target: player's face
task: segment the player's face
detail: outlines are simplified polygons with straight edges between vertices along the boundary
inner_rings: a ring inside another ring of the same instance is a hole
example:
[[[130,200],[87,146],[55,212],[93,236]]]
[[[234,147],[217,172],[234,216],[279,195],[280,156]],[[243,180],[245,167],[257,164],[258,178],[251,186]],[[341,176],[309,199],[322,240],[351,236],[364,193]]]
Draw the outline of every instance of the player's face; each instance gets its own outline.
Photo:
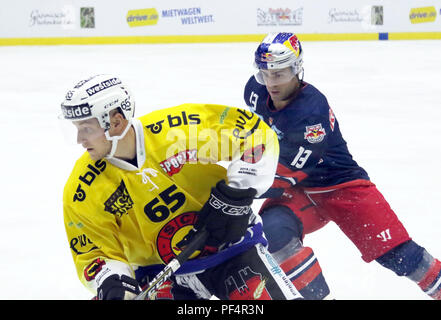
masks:
[[[297,78],[294,74],[291,67],[286,68],[278,70],[260,70],[264,82],[273,102],[284,101],[290,99],[298,87],[299,82]]]
[[[94,118],[86,120],[78,121],[73,121],[73,123],[77,129],[77,143],[82,145],[87,151],[92,159],[93,160],[99,160],[103,158],[110,152],[111,146],[111,142],[106,139],[105,133],[104,129],[100,127],[97,119]]]

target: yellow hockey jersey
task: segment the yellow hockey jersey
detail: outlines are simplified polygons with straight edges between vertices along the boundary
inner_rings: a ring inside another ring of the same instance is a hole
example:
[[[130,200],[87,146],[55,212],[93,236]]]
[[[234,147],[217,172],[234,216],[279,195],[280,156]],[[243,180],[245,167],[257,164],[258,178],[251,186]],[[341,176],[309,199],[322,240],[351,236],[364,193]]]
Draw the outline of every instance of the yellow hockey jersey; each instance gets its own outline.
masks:
[[[113,274],[124,274],[134,277],[134,270],[140,266],[167,263],[180,252],[174,247],[192,227],[198,211],[208,199],[211,189],[222,178],[235,188],[256,188],[258,197],[272,185],[277,165],[279,149],[277,135],[256,115],[246,110],[220,105],[184,104],[179,106],[153,112],[132,121],[136,137],[137,166],[116,158],[107,158],[93,162],[86,151],[76,163],[64,189],[63,202],[64,222],[71,251],[78,275],[82,283],[94,293],[104,279]],[[218,161],[230,161],[226,170]]]

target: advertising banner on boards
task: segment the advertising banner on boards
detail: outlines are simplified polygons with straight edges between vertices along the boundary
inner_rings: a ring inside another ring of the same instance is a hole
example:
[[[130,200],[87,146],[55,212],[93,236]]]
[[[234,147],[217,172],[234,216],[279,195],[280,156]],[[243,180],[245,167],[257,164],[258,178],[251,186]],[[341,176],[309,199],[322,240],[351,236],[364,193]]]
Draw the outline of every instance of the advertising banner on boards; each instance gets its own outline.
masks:
[[[264,34],[273,31],[287,31],[314,36],[318,39],[331,35],[345,35],[350,38],[368,34],[414,33],[441,34],[441,3],[437,1],[405,0],[406,1],[382,0],[371,1],[363,0],[317,0],[313,1],[303,0],[248,1],[182,0],[153,1],[131,0],[127,1],[111,0],[106,1],[92,0],[22,0],[9,3],[7,9],[0,11],[0,38],[50,38],[113,37],[115,41],[130,37],[164,37],[195,36],[202,40],[209,37],[224,36],[225,39]]]

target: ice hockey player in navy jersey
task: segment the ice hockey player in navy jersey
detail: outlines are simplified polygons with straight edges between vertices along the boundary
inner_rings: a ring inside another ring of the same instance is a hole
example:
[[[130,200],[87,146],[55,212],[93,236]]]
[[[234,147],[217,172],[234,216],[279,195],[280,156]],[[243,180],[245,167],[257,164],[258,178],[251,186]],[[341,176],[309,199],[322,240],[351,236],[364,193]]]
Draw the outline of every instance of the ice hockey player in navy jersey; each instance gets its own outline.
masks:
[[[261,197],[266,198],[260,211],[264,224],[264,230],[269,242],[269,250],[304,297],[308,299],[325,299],[330,297],[330,291],[318,262],[311,248],[302,246],[304,235],[322,228],[328,221],[334,221],[360,251],[365,262],[375,261],[399,275],[415,281],[432,298],[441,300],[441,262],[430,255],[425,249],[412,240],[405,228],[366,172],[352,157],[340,131],[339,124],[325,96],[311,84],[303,81],[303,52],[301,44],[294,33],[275,33],[267,35],[257,48],[254,61],[256,72],[247,82],[244,92],[244,99],[250,109],[261,117],[277,133],[280,146],[280,157],[275,181],[272,187]]]

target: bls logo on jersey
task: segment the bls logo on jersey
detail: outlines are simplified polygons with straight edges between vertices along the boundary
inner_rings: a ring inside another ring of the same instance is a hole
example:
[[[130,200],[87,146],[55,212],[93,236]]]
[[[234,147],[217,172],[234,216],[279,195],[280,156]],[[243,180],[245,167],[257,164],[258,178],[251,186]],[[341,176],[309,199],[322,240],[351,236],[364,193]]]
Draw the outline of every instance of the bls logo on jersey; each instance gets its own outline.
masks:
[[[105,170],[106,166],[106,162],[103,160],[99,160],[95,162],[95,166],[89,164],[88,163],[87,168],[91,170],[88,171],[83,175],[79,177],[79,180],[85,183],[86,185],[90,186],[95,179],[99,174]]]
[[[180,251],[176,246],[176,243],[182,240],[185,235],[190,231],[195,222],[197,217],[197,213],[193,212],[187,212],[177,216],[171,220],[164,226],[162,228],[158,234],[157,239],[157,244],[158,252],[161,258],[166,264],[170,262]],[[192,257],[200,253],[198,252],[192,256]]]
[[[79,180],[84,183],[88,186],[90,186],[95,179],[99,174],[105,170],[106,166],[106,162],[103,160],[99,160],[94,163],[94,165],[88,164],[86,168],[91,169],[84,174],[84,175],[79,176]],[[85,192],[82,188],[81,183],[80,183],[77,188],[75,194],[73,198],[73,201],[84,201],[86,197],[86,193]]]
[[[170,128],[177,127],[182,125],[195,124],[199,124],[201,123],[200,116],[197,114],[191,114],[187,115],[185,111],[181,111],[181,115],[169,115],[167,116],[167,120],[169,127]],[[147,125],[146,128],[150,129],[152,133],[156,134],[162,131],[162,127],[165,120],[161,120],[153,124]]]

